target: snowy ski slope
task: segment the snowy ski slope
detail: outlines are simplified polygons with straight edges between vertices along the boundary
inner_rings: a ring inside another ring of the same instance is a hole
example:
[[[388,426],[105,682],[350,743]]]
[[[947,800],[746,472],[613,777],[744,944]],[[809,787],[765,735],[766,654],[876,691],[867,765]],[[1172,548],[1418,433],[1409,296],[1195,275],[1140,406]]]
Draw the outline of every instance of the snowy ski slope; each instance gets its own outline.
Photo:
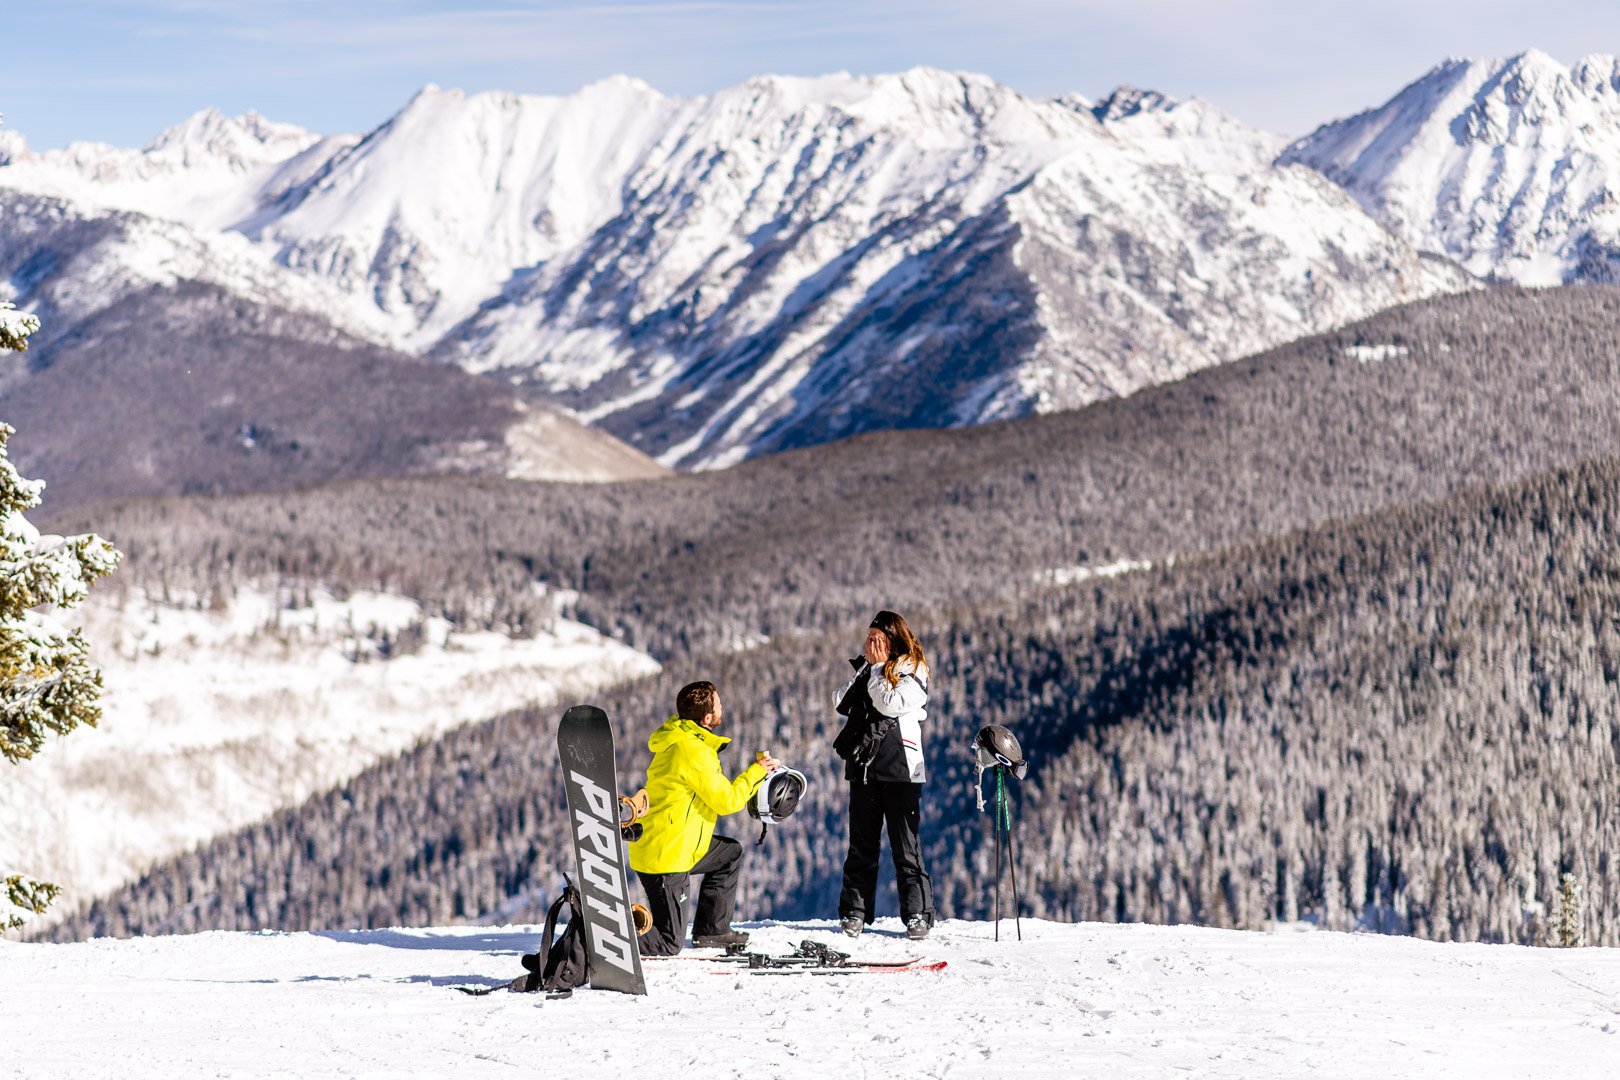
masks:
[[[519,973],[518,953],[533,947],[535,927],[202,935],[62,945],[0,943],[7,993],[6,1063],[20,1080],[173,1077],[567,1077],[571,1080],[657,1075],[702,1078],[1088,1077],[1141,1078],[1503,1080],[1612,1078],[1620,1069],[1620,951],[1431,944],[1410,939],[1308,932],[1262,933],[1137,925],[1064,925],[1024,920],[1022,943],[1004,920],[999,944],[984,923],[944,922],[923,948],[950,965],[938,975],[756,976],[694,960],[649,961],[647,998],[584,990],[559,1001],[506,993],[468,999],[449,987],[492,984]],[[753,944],[782,952],[806,937],[837,944],[846,941],[828,922],[756,925]],[[856,942],[862,956],[897,957],[914,951],[891,918]]]

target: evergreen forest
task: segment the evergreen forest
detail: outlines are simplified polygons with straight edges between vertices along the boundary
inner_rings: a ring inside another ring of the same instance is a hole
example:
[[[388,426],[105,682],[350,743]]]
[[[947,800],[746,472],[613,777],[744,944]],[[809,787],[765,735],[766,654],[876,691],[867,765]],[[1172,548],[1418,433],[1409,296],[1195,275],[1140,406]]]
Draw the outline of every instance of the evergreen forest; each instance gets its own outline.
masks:
[[[639,783],[646,733],[671,712],[675,688],[696,677],[718,682],[742,759],[767,746],[813,780],[798,815],[749,852],[739,907],[744,918],[832,916],[843,855],[843,792],[830,699],[873,611],[888,606],[911,616],[935,664],[924,837],[941,917],[985,917],[993,875],[987,818],[975,809],[969,739],[982,724],[1005,723],[1022,739],[1032,771],[1013,791],[1025,912],[1057,918],[1256,927],[1302,920],[1448,940],[1545,942],[1562,873],[1582,884],[1586,941],[1620,945],[1620,721],[1620,559],[1613,540],[1620,499],[1619,290],[1591,287],[1545,291],[1493,290],[1429,302],[1083,411],[960,431],[891,432],[764,458],[721,473],[591,487],[426,479],[355,482],[280,495],[141,500],[74,511],[128,554],[121,585],[206,603],[210,595],[262,580],[408,592],[460,624],[521,632],[555,615],[537,584],[578,594],[568,611],[659,657],[665,674],[618,688],[600,702],[617,721],[625,785]],[[224,928],[372,926],[536,919],[569,867],[551,739],[559,709],[517,711],[430,741],[301,806],[165,864],[50,931],[60,939]],[[752,821],[738,816],[730,829],[753,845]]]

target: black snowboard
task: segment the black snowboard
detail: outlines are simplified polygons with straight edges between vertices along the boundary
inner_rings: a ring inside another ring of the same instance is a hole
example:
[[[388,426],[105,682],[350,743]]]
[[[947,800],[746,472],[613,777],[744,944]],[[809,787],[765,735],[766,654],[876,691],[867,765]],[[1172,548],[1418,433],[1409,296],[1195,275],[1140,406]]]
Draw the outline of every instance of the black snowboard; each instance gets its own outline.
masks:
[[[558,751],[567,797],[579,889],[585,918],[585,937],[590,956],[590,986],[635,994],[646,993],[628,894],[628,866],[620,833],[612,726],[605,711],[592,706],[574,706],[563,715],[557,733]]]

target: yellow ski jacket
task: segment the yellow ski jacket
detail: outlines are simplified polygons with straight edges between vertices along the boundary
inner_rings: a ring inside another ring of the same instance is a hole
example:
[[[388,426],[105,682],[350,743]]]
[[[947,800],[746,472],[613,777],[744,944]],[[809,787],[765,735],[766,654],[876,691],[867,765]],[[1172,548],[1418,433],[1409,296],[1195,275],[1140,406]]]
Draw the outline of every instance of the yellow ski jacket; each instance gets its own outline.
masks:
[[[695,722],[672,716],[649,737],[648,745],[654,756],[646,771],[649,808],[642,820],[642,838],[629,844],[630,866],[638,872],[658,874],[690,871],[708,852],[717,818],[743,809],[767,773],[755,762],[732,780],[725,778],[717,753],[732,740],[707,730]]]

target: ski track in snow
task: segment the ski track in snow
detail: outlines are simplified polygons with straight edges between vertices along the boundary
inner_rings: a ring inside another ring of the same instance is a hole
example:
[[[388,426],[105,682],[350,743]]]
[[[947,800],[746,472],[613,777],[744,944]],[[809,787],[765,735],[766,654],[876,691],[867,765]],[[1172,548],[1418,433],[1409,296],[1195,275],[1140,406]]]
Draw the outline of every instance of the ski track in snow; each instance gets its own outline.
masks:
[[[521,973],[517,955],[535,946],[536,926],[293,933],[220,933],[61,945],[0,943],[7,988],[7,1062],[19,1078],[272,1077],[501,1077],[563,1074],[572,1079],[642,1076],[655,1062],[660,1075],[714,1078],[1104,1076],[1114,1080],[1187,1076],[1205,1078],[1610,1078],[1620,1069],[1620,950],[1437,944],[1401,938],[1316,932],[1266,933],[1136,925],[1061,924],[1025,919],[1021,943],[1007,919],[998,944],[988,923],[944,921],[920,950],[950,963],[945,972],[842,976],[755,976],[689,960],[648,960],[646,998],[582,989],[565,1001],[501,992],[477,1000],[453,993],[454,985],[492,985]],[[829,921],[755,924],[752,947],[785,952],[806,936],[877,959],[919,952],[889,918],[852,944]]]

